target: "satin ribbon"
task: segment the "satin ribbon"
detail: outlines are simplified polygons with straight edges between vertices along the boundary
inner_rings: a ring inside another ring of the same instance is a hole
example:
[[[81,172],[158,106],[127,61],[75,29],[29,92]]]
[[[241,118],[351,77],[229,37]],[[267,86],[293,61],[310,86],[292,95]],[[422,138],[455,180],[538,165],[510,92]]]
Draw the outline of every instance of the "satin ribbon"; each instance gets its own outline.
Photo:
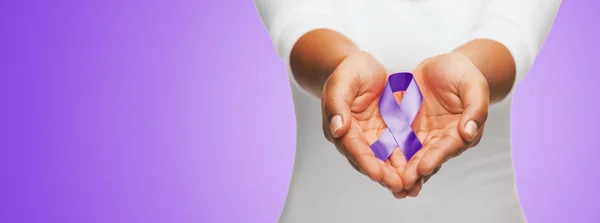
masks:
[[[420,90],[412,74],[404,72],[390,75],[387,83],[379,101],[379,109],[382,117],[387,127],[379,139],[370,146],[376,157],[381,160],[387,160],[394,150],[399,147],[408,161],[417,151],[421,149],[422,145],[411,126],[420,108],[423,98]],[[394,96],[394,92],[405,91],[401,102],[398,104]]]

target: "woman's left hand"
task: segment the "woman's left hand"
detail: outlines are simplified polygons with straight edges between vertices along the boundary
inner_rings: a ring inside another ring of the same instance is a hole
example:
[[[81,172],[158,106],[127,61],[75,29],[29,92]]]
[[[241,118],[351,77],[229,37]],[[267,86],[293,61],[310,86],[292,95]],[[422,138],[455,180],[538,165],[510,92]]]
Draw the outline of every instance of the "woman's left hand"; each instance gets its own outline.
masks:
[[[430,58],[422,62],[413,73],[423,95],[423,102],[420,110],[412,125],[417,136],[423,143],[423,148],[410,159],[402,174],[402,179],[405,189],[409,191],[407,196],[416,197],[419,193],[423,184],[427,180],[440,169],[441,165],[448,160],[459,155],[467,149],[477,144],[482,136],[484,124],[487,118],[487,114],[490,97],[489,87],[485,77],[471,62],[467,57],[460,53],[449,53]]]

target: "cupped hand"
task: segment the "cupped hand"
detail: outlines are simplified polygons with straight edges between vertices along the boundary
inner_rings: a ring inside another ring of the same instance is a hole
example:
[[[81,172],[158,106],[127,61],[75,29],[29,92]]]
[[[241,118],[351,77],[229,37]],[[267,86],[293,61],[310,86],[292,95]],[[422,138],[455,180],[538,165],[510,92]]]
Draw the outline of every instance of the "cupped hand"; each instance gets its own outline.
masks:
[[[483,75],[470,61],[467,57],[459,53],[449,53],[430,58],[422,62],[413,72],[423,95],[423,102],[419,112],[412,125],[413,129],[423,144],[423,148],[413,156],[406,165],[402,175],[403,185],[408,192],[408,196],[414,197],[418,195],[424,183],[441,168],[442,164],[448,160],[459,155],[467,149],[476,145],[481,138],[488,111],[489,99],[489,89],[487,81]]]
[[[377,140],[382,133],[387,128],[379,112],[378,102],[389,75],[385,67],[381,64],[370,54],[363,52],[356,52],[346,57],[330,76],[324,86],[321,94],[323,125],[323,131],[327,139],[335,145],[339,152],[347,158],[351,166],[374,181],[389,189],[398,198],[404,198],[408,193],[404,188],[401,175],[406,164],[406,160],[400,150],[396,149],[388,160],[382,161],[376,158],[369,146]]]

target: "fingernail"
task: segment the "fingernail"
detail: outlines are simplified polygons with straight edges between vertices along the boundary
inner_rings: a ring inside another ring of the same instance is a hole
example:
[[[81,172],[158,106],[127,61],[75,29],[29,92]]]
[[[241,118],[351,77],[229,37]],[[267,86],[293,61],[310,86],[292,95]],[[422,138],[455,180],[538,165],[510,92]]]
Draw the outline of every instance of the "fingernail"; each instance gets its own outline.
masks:
[[[473,121],[471,120],[466,123],[465,128],[468,134],[472,137],[474,137],[476,133],[478,127],[477,124]]]
[[[342,120],[341,116],[337,115],[331,119],[331,123],[330,126],[332,135],[337,138],[339,136],[335,134],[342,126]]]

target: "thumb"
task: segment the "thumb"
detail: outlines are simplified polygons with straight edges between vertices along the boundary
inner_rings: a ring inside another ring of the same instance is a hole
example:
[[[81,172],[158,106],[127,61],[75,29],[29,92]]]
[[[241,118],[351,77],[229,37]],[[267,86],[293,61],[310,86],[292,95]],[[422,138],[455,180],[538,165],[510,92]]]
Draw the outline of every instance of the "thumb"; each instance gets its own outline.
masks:
[[[346,134],[350,128],[351,120],[351,113],[350,106],[353,102],[358,92],[360,81],[356,78],[351,78],[346,75],[342,75],[341,72],[335,71],[329,78],[324,87],[321,98],[323,115],[324,125],[328,127],[328,131],[330,131],[332,137],[338,138]]]
[[[487,119],[489,102],[489,86],[484,76],[478,71],[471,71],[464,74],[459,85],[459,96],[462,102],[464,110],[460,119],[458,129],[461,136],[465,141],[470,142],[476,139],[481,132],[483,128],[481,128]]]

